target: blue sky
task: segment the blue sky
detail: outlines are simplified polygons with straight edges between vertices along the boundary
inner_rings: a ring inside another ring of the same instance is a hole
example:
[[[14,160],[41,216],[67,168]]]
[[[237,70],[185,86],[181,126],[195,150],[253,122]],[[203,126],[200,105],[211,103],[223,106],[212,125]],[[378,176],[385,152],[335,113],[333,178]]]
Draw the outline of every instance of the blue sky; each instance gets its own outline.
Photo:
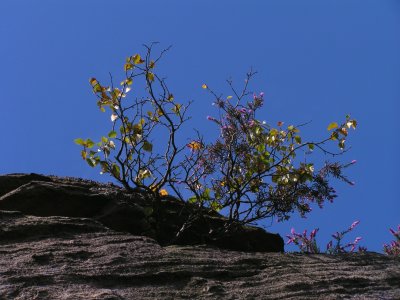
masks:
[[[104,181],[112,180],[99,175],[99,170],[88,168],[79,156],[80,149],[72,141],[78,137],[98,138],[109,130],[110,118],[98,110],[87,79],[93,76],[106,82],[110,71],[117,78],[122,77],[122,66],[126,57],[143,50],[141,44],[159,41],[161,48],[174,45],[160,66],[160,72],[168,77],[168,83],[176,98],[194,101],[190,113],[193,117],[186,130],[189,136],[194,126],[204,132],[218,132],[205,118],[213,113],[212,98],[200,88],[204,82],[219,92],[229,93],[224,80],[230,77],[240,85],[251,66],[258,72],[251,89],[265,92],[265,104],[259,118],[272,123],[279,121],[296,124],[313,120],[303,131],[304,136],[317,139],[325,135],[328,122],[342,120],[349,112],[360,124],[347,143],[353,148],[339,159],[346,161],[357,160],[357,164],[346,173],[357,183],[352,187],[340,182],[334,183],[340,197],[332,204],[327,204],[323,210],[315,209],[306,220],[294,216],[289,222],[278,224],[266,219],[267,230],[285,235],[294,227],[298,231],[320,227],[319,242],[323,248],[331,234],[348,226],[355,220],[362,221],[348,240],[363,236],[362,244],[374,251],[381,251],[383,243],[392,240],[388,229],[400,223],[400,208],[398,190],[399,149],[400,43],[400,2],[395,0],[301,1],[296,0],[262,1],[100,1],[41,1],[3,0],[0,4],[0,62],[1,112],[0,125],[2,136],[0,151],[0,173],[31,172],[81,177]]]

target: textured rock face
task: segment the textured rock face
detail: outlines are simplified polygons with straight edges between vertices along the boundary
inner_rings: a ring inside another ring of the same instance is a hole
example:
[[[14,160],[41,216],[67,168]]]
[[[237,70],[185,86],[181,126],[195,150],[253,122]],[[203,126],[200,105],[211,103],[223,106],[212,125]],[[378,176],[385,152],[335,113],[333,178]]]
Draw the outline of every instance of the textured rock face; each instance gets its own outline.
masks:
[[[152,238],[113,231],[93,219],[53,216],[45,217],[27,216],[19,212],[0,211],[0,299],[83,299],[277,299],[400,299],[400,259],[374,253],[341,255],[337,256],[247,252],[230,251],[202,246],[173,246],[162,247]]]
[[[282,238],[276,234],[268,233],[263,229],[255,227],[243,227],[228,236],[218,234],[218,230],[223,227],[224,218],[216,213],[208,212],[201,218],[196,219],[177,239],[176,236],[189,216],[189,207],[183,203],[172,197],[163,197],[160,205],[159,214],[155,215],[154,210],[154,197],[141,193],[126,193],[123,189],[111,184],[100,184],[92,181],[74,178],[64,178],[34,174],[11,174],[0,177],[0,210],[20,211],[25,214],[45,217],[52,216],[81,217],[94,219],[113,230],[151,237],[157,240],[161,245],[174,244],[207,244],[229,249],[247,251],[278,252],[284,252],[284,243]]]

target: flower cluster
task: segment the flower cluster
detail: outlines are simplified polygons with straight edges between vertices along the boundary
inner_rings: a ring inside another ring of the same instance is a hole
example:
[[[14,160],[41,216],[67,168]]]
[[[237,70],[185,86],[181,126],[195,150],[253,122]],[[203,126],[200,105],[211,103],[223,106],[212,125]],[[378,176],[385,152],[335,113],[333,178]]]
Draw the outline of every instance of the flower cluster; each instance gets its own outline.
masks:
[[[359,242],[362,238],[358,237],[352,242],[342,245],[341,242],[344,236],[355,228],[360,222],[355,220],[349,228],[341,232],[337,232],[331,236],[336,240],[335,245],[332,240],[327,243],[326,249],[326,253],[330,254],[334,254],[354,252],[357,246],[358,248],[358,252],[365,252],[367,249],[364,247],[358,245]],[[318,246],[315,238],[317,233],[319,229],[315,229],[311,232],[309,237],[307,236],[307,232],[308,231],[304,230],[303,234],[296,233],[292,227],[291,235],[287,235],[288,239],[287,244],[293,243],[293,244],[297,245],[302,253],[320,253],[320,250]]]
[[[390,229],[391,234],[397,239],[393,241],[388,245],[386,244],[383,245],[383,251],[388,255],[400,256],[400,225],[398,225],[397,231],[396,231],[391,228]]]

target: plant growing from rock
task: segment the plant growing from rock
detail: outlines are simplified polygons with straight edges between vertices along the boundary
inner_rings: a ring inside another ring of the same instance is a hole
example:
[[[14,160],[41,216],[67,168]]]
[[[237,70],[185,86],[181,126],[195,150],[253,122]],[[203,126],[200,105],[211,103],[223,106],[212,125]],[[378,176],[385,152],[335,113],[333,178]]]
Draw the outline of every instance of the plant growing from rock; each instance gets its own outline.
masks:
[[[398,225],[397,231],[396,231],[391,228],[389,229],[391,233],[395,238],[397,240],[390,241],[392,242],[388,245],[389,244],[384,244],[383,246],[383,250],[387,255],[400,256],[400,225]]]
[[[129,191],[136,189],[144,190],[163,195],[167,194],[166,190],[162,189],[170,179],[172,173],[178,166],[176,160],[177,154],[185,148],[177,144],[177,132],[186,120],[186,111],[190,103],[184,105],[175,101],[174,97],[168,88],[165,79],[159,76],[155,70],[161,58],[168,49],[164,50],[155,58],[151,57],[153,44],[146,47],[146,53],[143,57],[139,54],[128,57],[124,65],[124,79],[116,86],[111,75],[110,85],[106,86],[94,77],[89,80],[94,93],[98,97],[97,105],[102,112],[108,111],[111,123],[110,130],[107,135],[101,137],[100,141],[96,143],[89,139],[76,138],[75,143],[82,146],[81,157],[92,167],[101,166],[101,173],[109,173]],[[131,95],[134,91],[135,96]]]
[[[197,215],[205,212],[204,208],[219,211],[227,216],[224,232],[234,229],[238,226],[256,222],[269,217],[277,217],[279,221],[288,220],[293,212],[298,211],[302,217],[310,212],[312,202],[322,207],[325,201],[333,201],[336,195],[328,180],[331,176],[353,185],[343,174],[343,170],[354,163],[327,162],[317,171],[314,163],[302,158],[298,160],[300,154],[307,155],[319,150],[328,155],[336,156],[344,152],[345,142],[350,128],[356,129],[357,122],[348,115],[341,125],[335,122],[329,124],[327,137],[318,141],[303,141],[299,129],[306,124],[285,126],[282,121],[274,126],[258,119],[256,114],[264,104],[264,93],[255,94],[248,91],[248,84],[255,73],[251,71],[247,75],[244,88],[238,92],[233,86],[232,81],[228,81],[233,96],[223,97],[216,94],[206,84],[202,86],[215,97],[214,105],[218,110],[218,117],[206,117],[219,129],[219,137],[213,143],[206,143],[199,132],[196,139],[183,146],[177,144],[177,132],[187,119],[186,113],[190,103],[185,105],[176,102],[164,79],[158,76],[155,69],[166,50],[162,51],[159,56],[152,59],[152,46],[146,46],[146,53],[143,57],[138,54],[128,57],[124,66],[124,78],[116,87],[112,77],[109,87],[94,78],[90,79],[91,88],[98,99],[97,104],[101,111],[110,113],[111,129],[97,144],[90,139],[76,139],[75,143],[82,146],[81,156],[92,167],[101,166],[101,173],[109,173],[129,191],[137,189],[160,195],[166,195],[165,185],[181,200],[188,200],[183,188],[191,192],[188,202],[199,208]],[[329,142],[337,142],[340,152],[332,152],[326,147]],[[184,154],[185,147],[189,148],[189,152]],[[136,97],[128,97],[134,91]]]
[[[258,119],[255,115],[263,105],[265,93],[255,94],[248,92],[248,84],[255,72],[248,72],[243,90],[237,91],[233,86],[232,81],[228,81],[233,95],[225,98],[217,94],[204,83],[203,88],[209,91],[215,98],[213,105],[218,109],[218,117],[207,116],[207,119],[216,125],[220,133],[216,141],[206,145],[202,139],[195,140],[190,144],[191,154],[186,158],[182,181],[193,194],[189,201],[217,211],[221,211],[227,215],[226,229],[272,217],[277,217],[279,221],[287,220],[294,211],[298,211],[302,217],[311,211],[310,203],[317,203],[321,208],[325,200],[333,201],[336,196],[335,190],[329,185],[328,178],[332,176],[353,185],[341,172],[354,163],[342,164],[335,162],[326,162],[322,168],[316,171],[314,163],[305,160],[302,155],[301,161],[296,161],[300,153],[311,154],[315,149],[334,156],[343,153],[349,129],[357,127],[357,122],[348,115],[341,125],[335,122],[329,124],[327,138],[317,141],[304,141],[300,134],[300,129],[303,125],[296,126],[292,125],[286,126],[281,122],[274,126]],[[326,143],[337,141],[340,152],[334,153],[326,149]]]
[[[329,241],[326,247],[326,253],[331,254],[347,253],[351,253],[355,251],[356,247],[358,247],[358,252],[365,252],[367,249],[364,247],[357,245],[362,238],[358,237],[352,242],[342,245],[342,241],[344,236],[348,233],[352,231],[359,223],[359,221],[354,221],[349,228],[343,231],[332,234],[333,239],[334,238],[335,242]],[[295,232],[293,227],[290,235],[286,235],[288,239],[287,244],[291,244],[292,243],[299,247],[301,253],[321,253],[320,249],[317,244],[316,240],[316,236],[318,232],[319,228],[313,229],[308,237],[307,234],[307,230],[304,230],[302,234]]]

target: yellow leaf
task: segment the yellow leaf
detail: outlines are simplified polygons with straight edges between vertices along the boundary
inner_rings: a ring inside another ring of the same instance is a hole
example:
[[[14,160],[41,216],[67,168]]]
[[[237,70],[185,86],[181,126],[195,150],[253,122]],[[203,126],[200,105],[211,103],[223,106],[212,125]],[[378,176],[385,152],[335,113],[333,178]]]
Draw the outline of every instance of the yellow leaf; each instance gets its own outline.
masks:
[[[331,122],[333,123],[330,123],[327,129],[329,131],[338,127],[338,124],[335,122]]]
[[[149,68],[154,68],[155,64],[155,62],[154,61],[150,61],[149,66]]]
[[[146,75],[146,77],[150,82],[154,81],[154,74],[150,72],[149,71]]]
[[[193,141],[187,144],[188,149],[189,148],[196,151],[197,150],[201,149],[202,148],[202,144],[198,141]]]
[[[127,71],[133,69],[133,65],[130,63],[126,63],[124,66],[124,70]]]
[[[90,78],[89,81],[92,86],[96,85],[98,83],[96,79],[94,78]]]
[[[132,85],[133,81],[132,78],[130,78],[126,80],[126,84],[128,85]]]
[[[231,99],[233,97],[231,96],[227,96],[227,100]]]
[[[205,84],[203,84],[202,87],[203,89],[207,89],[209,87]]]
[[[168,193],[165,189],[161,189],[159,192],[159,195],[162,196],[167,196],[168,194]]]
[[[141,61],[141,56],[138,54],[137,54],[133,56],[133,60],[134,64],[139,64]]]

